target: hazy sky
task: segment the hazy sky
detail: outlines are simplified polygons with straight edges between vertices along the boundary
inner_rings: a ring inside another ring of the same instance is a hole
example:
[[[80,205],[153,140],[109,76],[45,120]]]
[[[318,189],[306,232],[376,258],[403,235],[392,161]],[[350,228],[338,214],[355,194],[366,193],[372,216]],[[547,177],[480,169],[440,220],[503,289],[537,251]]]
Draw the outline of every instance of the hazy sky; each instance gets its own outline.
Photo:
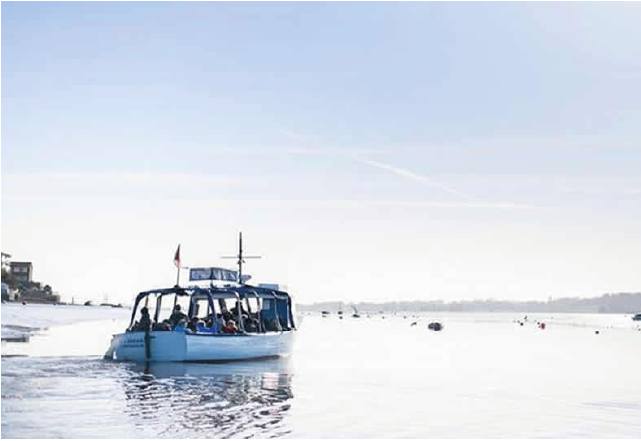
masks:
[[[17,260],[33,260],[35,279],[50,284],[67,298],[130,301],[138,290],[174,284],[173,252],[180,241],[184,266],[225,265],[218,257],[236,250],[237,231],[243,229],[247,251],[264,257],[247,265],[257,281],[288,283],[299,301],[505,298],[535,299],[641,290],[641,3],[298,3],[2,3],[2,250]]]

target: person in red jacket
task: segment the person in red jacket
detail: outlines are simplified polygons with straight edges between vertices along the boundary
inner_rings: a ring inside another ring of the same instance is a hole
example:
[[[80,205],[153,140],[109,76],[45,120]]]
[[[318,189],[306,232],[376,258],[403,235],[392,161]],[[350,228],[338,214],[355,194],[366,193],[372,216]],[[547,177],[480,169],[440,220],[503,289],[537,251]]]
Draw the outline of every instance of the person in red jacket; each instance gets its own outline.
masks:
[[[223,333],[228,333],[230,334],[235,333],[239,330],[237,328],[234,320],[229,320],[223,329],[222,328]]]

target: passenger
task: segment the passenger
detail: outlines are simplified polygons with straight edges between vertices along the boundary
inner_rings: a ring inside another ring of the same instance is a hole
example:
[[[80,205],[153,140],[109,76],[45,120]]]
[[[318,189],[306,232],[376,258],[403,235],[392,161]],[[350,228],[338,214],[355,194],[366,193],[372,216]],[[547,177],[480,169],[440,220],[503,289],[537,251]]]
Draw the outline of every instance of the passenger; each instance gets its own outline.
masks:
[[[176,304],[173,312],[169,318],[169,321],[172,326],[172,328],[174,328],[178,325],[181,320],[187,320],[187,315],[181,312],[181,306],[178,304]]]
[[[141,310],[141,318],[136,327],[137,332],[138,331],[149,331],[151,327],[151,320],[149,315],[149,311],[147,307],[143,307]]]
[[[231,313],[234,315],[232,316],[237,316],[238,314],[238,304],[235,304],[237,305],[232,308],[231,309]],[[241,302],[240,306],[241,310],[241,315],[246,315],[247,313],[242,304]]]
[[[220,331],[225,327],[225,323],[226,323],[222,315],[223,314],[218,313],[217,315],[216,313],[216,327],[218,331]]]
[[[258,327],[258,322],[255,318],[248,318],[244,320],[245,328],[246,332],[258,332],[259,328]]]
[[[222,330],[223,333],[230,334],[235,333],[239,330],[237,328],[234,320],[229,320],[225,326]]]
[[[154,323],[152,327],[152,330],[157,331],[171,331],[171,325],[170,325],[168,320],[164,320],[163,322],[158,323]]]
[[[187,326],[187,328],[194,332],[197,332],[198,328],[199,319],[196,317],[192,317]]]

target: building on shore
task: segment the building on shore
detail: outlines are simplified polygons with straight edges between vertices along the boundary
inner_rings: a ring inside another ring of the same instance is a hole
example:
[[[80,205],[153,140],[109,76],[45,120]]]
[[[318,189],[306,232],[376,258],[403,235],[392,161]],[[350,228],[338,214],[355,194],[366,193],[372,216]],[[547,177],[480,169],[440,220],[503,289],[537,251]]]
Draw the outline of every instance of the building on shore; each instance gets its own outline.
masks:
[[[33,282],[33,266],[31,262],[10,262],[10,267],[11,273],[18,282],[25,284]]]
[[[52,290],[51,286],[43,284],[33,280],[33,266],[32,262],[26,262],[10,261],[11,255],[3,252],[2,257],[3,282],[2,285],[2,300],[7,301],[19,301],[35,303],[60,303],[60,295]]]

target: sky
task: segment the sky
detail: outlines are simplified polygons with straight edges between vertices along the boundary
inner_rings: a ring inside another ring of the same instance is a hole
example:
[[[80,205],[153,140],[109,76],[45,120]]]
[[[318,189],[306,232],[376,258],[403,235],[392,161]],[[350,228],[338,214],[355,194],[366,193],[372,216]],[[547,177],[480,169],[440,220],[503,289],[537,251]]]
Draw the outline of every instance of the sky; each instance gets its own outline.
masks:
[[[224,266],[233,263],[219,258],[236,251],[238,231],[243,231],[246,252],[263,256],[246,264],[254,281],[286,284],[298,302],[495,299],[536,300],[567,296],[587,297],[641,288],[641,3],[154,3],[6,2],[2,4],[1,248],[15,259],[33,261],[35,280],[50,284],[64,298],[130,302],[137,291],[175,284],[174,251],[180,242],[183,266]]]

